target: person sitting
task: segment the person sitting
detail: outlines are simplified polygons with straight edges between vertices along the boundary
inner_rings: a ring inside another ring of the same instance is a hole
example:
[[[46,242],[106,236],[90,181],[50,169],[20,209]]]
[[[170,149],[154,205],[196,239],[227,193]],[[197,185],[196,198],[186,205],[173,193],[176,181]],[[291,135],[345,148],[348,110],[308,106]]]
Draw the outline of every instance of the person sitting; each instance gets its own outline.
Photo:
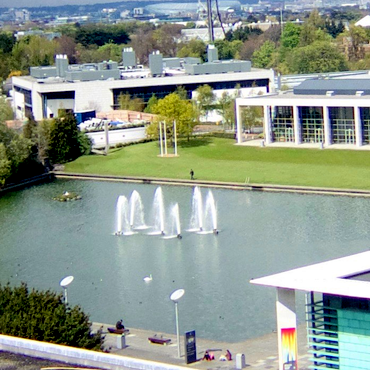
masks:
[[[123,324],[123,320],[122,319],[119,321],[117,321],[116,325],[116,329],[118,330],[123,329],[125,328]]]
[[[206,350],[204,354],[204,356],[202,360],[210,361],[210,356],[208,350]]]
[[[228,361],[231,361],[232,359],[232,354],[231,353],[227,348],[225,356]]]
[[[214,360],[214,355],[213,353],[208,351],[209,350],[206,350],[204,355],[203,360],[210,361]]]
[[[225,354],[222,354],[219,358],[220,361],[230,361],[232,360],[232,356],[230,351],[228,350],[226,350]]]

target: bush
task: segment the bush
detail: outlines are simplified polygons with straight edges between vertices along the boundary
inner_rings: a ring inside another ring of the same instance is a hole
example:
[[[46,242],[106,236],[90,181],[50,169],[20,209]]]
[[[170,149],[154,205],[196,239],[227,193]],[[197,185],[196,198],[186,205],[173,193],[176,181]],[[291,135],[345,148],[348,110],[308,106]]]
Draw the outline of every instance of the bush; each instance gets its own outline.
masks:
[[[9,283],[4,286],[0,285],[0,331],[2,334],[58,344],[94,350],[102,350],[103,346],[103,338],[100,331],[93,335],[91,332],[91,324],[87,315],[83,312],[79,306],[71,307],[63,303],[63,295],[50,291],[40,291],[33,289],[30,292],[25,282],[17,287],[11,287]]]

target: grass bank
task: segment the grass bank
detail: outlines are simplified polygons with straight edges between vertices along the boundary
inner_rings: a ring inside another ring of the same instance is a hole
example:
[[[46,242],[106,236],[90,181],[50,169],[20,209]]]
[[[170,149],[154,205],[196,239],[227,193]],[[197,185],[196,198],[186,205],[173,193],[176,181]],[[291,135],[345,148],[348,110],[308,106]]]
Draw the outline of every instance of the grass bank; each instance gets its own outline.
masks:
[[[157,142],[145,143],[112,150],[108,156],[91,155],[82,157],[71,163],[66,164],[65,171],[70,172],[124,176],[140,176],[182,179],[190,179],[189,171],[192,167],[195,179],[214,181],[235,182],[244,183],[247,177],[251,183],[307,186],[356,189],[370,190],[370,152],[364,151],[278,148],[236,146],[234,140],[217,138],[196,138],[188,142],[184,140],[179,142],[178,149],[179,157],[164,158],[158,157],[159,151]]]

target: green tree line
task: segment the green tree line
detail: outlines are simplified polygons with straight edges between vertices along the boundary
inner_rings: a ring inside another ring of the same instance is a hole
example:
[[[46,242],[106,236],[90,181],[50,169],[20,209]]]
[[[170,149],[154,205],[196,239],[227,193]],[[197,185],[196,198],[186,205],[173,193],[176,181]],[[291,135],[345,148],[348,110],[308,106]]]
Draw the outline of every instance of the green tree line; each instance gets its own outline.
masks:
[[[320,15],[316,10],[308,14],[301,14],[304,18],[302,23],[285,22],[283,26],[272,26],[264,32],[257,27],[246,23],[237,29],[226,33],[224,39],[215,41],[220,59],[231,59],[252,60],[253,66],[263,68],[273,68],[282,73],[300,73],[338,71],[348,69],[368,68],[370,62],[363,45],[369,43],[370,37],[369,31],[352,25],[346,30],[342,19],[350,19],[353,23],[361,14],[336,14]],[[12,32],[4,30],[0,32],[0,56],[2,60],[0,67],[0,78],[4,80],[11,75],[28,74],[31,66],[53,65],[55,54],[60,53],[67,55],[71,63],[86,63],[107,60],[121,61],[121,54],[123,46],[133,46],[139,63],[147,65],[149,53],[157,49],[166,57],[198,57],[203,61],[207,61],[206,44],[200,40],[181,41],[181,30],[186,26],[175,24],[164,24],[156,26],[148,22],[128,22],[117,24],[71,24],[60,26],[55,30],[60,32],[61,36],[50,41],[39,36],[25,36],[16,40]]]

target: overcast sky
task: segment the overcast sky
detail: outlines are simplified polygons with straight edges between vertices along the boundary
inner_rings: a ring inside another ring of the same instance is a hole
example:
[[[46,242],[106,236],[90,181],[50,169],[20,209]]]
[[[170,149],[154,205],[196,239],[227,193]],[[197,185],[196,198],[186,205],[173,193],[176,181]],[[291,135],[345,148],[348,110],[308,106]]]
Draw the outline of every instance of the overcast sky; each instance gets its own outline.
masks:
[[[0,7],[27,7],[48,6],[75,5],[90,4],[103,3],[101,4],[115,2],[120,0],[0,0]]]

